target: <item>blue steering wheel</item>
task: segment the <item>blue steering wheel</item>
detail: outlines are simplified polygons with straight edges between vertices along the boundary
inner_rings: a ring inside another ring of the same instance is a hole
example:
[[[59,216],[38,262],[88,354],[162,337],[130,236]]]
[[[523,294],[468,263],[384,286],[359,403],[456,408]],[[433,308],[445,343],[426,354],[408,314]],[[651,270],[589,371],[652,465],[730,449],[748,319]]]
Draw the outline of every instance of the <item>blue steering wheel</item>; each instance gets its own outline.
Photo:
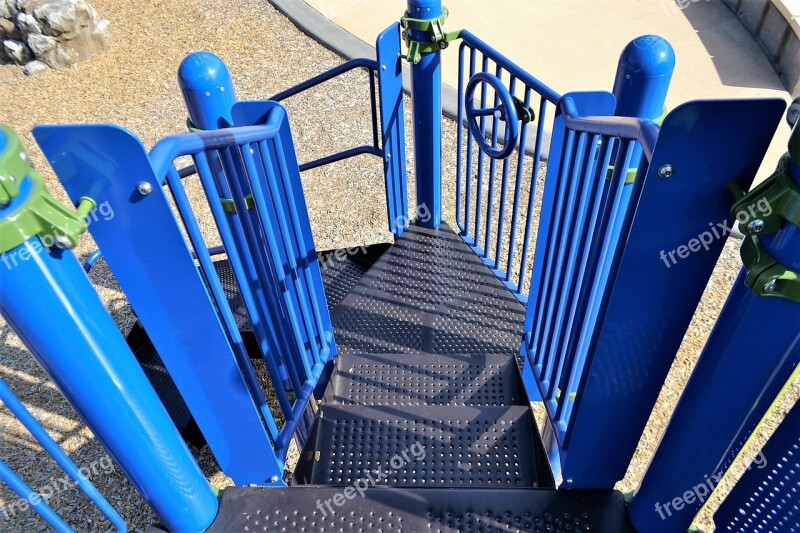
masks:
[[[465,95],[465,111],[469,129],[481,150],[494,159],[504,159],[510,156],[516,147],[520,130],[520,126],[515,103],[511,95],[500,79],[489,73],[481,72],[474,75],[467,84]],[[479,118],[488,116],[496,117],[505,123],[502,147],[496,146],[488,142],[479,125]],[[495,107],[476,109],[474,97],[477,88],[482,82],[491,86],[499,99],[499,105]]]

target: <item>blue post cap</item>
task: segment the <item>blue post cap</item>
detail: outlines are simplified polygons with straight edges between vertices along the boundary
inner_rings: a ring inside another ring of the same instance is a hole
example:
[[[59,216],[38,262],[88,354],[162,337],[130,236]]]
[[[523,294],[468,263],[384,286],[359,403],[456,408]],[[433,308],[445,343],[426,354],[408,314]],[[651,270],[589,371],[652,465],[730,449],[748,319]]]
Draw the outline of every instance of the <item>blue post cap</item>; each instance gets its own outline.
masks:
[[[228,127],[233,124],[231,111],[236,99],[229,71],[224,62],[217,56],[208,52],[196,52],[187,56],[180,65],[178,73],[178,79],[189,113],[189,118],[195,127],[202,130],[210,130]]]
[[[618,100],[617,116],[630,116],[654,120],[662,114],[667,94],[676,63],[675,51],[667,40],[657,35],[644,35],[633,40],[626,47],[620,57],[613,91]]]

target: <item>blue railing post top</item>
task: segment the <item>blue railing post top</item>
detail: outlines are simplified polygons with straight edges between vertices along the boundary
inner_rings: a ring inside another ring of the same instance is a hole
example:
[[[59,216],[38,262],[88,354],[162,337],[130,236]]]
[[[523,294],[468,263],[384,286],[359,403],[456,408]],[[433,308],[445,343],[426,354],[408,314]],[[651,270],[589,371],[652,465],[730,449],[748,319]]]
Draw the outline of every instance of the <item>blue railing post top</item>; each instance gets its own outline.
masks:
[[[178,79],[189,113],[192,124],[199,129],[217,129],[232,125],[231,111],[236,99],[229,71],[224,62],[217,56],[208,52],[196,52],[187,56],[181,63],[178,73]]]
[[[676,58],[674,50],[670,43],[662,37],[655,35],[643,35],[632,40],[622,52],[619,65],[629,74],[641,77],[652,77],[671,76],[675,68]]]
[[[434,19],[440,17],[442,13],[442,4],[441,0],[408,0],[408,15],[413,18],[422,19]]]

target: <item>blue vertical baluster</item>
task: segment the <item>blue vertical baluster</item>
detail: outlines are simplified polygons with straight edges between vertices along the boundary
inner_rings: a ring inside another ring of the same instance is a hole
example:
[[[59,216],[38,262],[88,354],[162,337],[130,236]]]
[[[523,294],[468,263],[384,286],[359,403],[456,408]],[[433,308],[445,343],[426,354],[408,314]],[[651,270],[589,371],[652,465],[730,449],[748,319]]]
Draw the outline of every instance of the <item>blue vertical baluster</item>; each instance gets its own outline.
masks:
[[[426,206],[431,214],[429,221],[418,221],[423,227],[437,228],[441,222],[441,131],[442,117],[441,94],[441,52],[435,51],[422,54],[419,62],[411,66],[412,103],[413,109],[415,161],[417,196],[417,207]],[[422,20],[436,20],[443,14],[441,0],[408,0],[407,12],[410,17]],[[428,40],[427,34],[409,29],[413,40]]]
[[[512,282],[514,260],[517,232],[517,225],[519,213],[519,205],[523,186],[522,181],[525,165],[525,155],[527,143],[528,127],[523,127],[520,136],[520,144],[517,161],[517,166],[516,177],[514,187],[514,199],[512,208],[511,225],[509,241],[509,248],[506,266],[505,282]],[[524,105],[529,108],[531,104],[531,90],[526,87],[524,97]],[[529,194],[534,197],[535,181],[530,183]],[[537,135],[536,143],[539,148],[539,140]],[[518,286],[522,284],[520,280]]]
[[[471,130],[465,127],[466,131],[467,146],[466,151],[465,180],[465,195],[464,236],[469,237],[471,229],[470,222],[473,159],[474,147]],[[469,74],[470,78],[475,75],[476,69],[477,53],[474,48],[470,48],[470,59]],[[463,110],[466,103],[463,101],[464,95],[462,91],[459,94],[462,117],[459,122],[459,128],[463,128]],[[464,42],[461,47],[466,46]]]
[[[491,242],[492,228],[492,220],[495,188],[497,160],[491,157],[489,172],[489,182],[487,196],[487,211],[485,229],[484,249],[483,258],[489,258]],[[492,146],[496,146],[498,141],[500,120],[499,113],[495,112],[492,118]],[[497,109],[500,103],[500,95],[495,90],[494,101],[494,108]],[[497,64],[495,74],[502,83],[502,75],[503,69]],[[498,242],[500,242],[500,236],[498,236]]]
[[[483,178],[485,163],[485,155],[483,150],[478,150],[477,170],[476,201],[474,245],[476,249],[480,249],[480,239],[482,212],[483,190]],[[488,90],[488,84],[482,84],[481,90],[480,109],[485,109],[487,104]],[[485,140],[486,134],[486,119],[485,115],[481,115],[479,122],[482,136]],[[489,60],[488,56],[484,54],[482,64],[482,72],[488,72],[489,68]]]
[[[498,220],[498,229],[495,253],[494,269],[498,269],[501,263],[502,245],[505,228],[505,220],[507,191],[510,163],[510,158],[504,158],[502,170],[501,185],[500,202],[499,206],[500,210]],[[511,74],[509,86],[509,91],[512,96],[515,96],[517,78]],[[519,153],[524,154],[525,150],[525,145],[524,143],[526,136],[521,132],[520,139]],[[527,129],[527,125],[523,124],[523,132]],[[524,164],[524,157],[521,162]]]

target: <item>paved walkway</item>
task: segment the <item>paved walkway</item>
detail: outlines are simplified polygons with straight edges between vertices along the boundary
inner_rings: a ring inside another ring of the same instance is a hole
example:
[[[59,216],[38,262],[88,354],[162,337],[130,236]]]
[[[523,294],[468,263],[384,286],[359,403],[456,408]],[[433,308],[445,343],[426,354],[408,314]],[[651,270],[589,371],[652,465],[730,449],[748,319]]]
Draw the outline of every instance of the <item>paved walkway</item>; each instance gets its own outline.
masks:
[[[677,65],[667,104],[671,108],[692,99],[778,96],[788,100],[789,96],[758,44],[721,0],[686,0],[679,3],[688,5],[682,9],[672,0],[445,0],[450,12],[447,29],[466,27],[557,91],[612,88],[619,53],[631,39],[649,33],[661,35],[670,41],[676,51]],[[315,9],[363,41],[373,43],[378,32],[400,17],[405,10],[406,0],[305,0]],[[762,180],[772,172],[779,157],[786,149],[790,129],[783,122],[758,177]],[[444,82],[455,87],[457,78],[457,46],[445,51]]]

